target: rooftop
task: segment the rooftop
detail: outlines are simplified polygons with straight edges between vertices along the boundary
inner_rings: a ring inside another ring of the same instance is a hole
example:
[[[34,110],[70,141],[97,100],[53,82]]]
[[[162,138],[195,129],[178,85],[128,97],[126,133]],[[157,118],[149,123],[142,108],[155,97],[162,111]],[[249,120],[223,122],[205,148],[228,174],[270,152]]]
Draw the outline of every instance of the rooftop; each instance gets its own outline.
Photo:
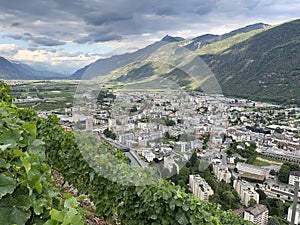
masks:
[[[265,205],[257,204],[245,210],[246,211],[255,216],[257,216],[261,214],[266,211],[268,211],[267,207]]]

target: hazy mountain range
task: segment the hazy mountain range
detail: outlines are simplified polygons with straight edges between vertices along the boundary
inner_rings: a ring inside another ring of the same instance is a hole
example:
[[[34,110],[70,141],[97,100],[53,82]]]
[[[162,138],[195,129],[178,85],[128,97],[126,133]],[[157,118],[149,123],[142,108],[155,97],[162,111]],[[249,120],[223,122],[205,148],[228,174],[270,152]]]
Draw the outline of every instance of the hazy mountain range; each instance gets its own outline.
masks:
[[[12,62],[2,57],[0,57],[0,79],[6,79],[27,80],[38,80],[57,79],[68,78],[68,75],[45,70],[38,70],[26,64],[17,62]]]
[[[180,69],[169,66],[147,61],[148,57],[160,48],[170,43],[185,48],[201,58],[213,73],[220,85],[223,93],[226,95],[280,103],[296,103],[300,106],[300,20],[294,20],[275,26],[270,26],[266,24],[260,23],[255,24],[244,27],[223,35],[206,34],[192,39],[185,40],[179,37],[166,36],[161,40],[135,52],[118,55],[105,59],[100,59],[95,62],[80,69],[70,76],[69,79],[88,79],[110,75],[110,81],[128,84],[148,82],[159,79],[168,79],[186,88],[196,88],[193,79],[190,79],[190,75]],[[4,79],[32,79],[33,76],[39,79],[53,78],[55,77],[60,78],[64,76],[44,71],[38,71],[26,65],[22,64],[11,63],[3,58],[0,58],[0,76]]]

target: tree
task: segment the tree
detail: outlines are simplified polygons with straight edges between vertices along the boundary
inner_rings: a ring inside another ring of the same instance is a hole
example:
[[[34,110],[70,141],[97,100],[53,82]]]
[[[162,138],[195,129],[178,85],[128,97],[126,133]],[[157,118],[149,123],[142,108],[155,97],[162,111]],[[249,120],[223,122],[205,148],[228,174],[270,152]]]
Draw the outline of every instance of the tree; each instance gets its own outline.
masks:
[[[288,183],[289,175],[291,171],[289,166],[285,164],[283,164],[280,169],[278,173],[278,178],[281,182]]]
[[[274,176],[275,174],[276,176],[276,171],[273,169],[271,169],[270,174]]]
[[[252,207],[257,204],[256,200],[252,199],[250,199],[249,203],[248,201],[248,206],[251,207]]]
[[[112,131],[107,128],[103,131],[103,132],[105,136],[114,140],[116,139],[116,134],[112,132]]]
[[[280,225],[280,222],[275,218],[273,217],[269,220],[268,225]]]
[[[191,165],[191,167],[195,166],[195,165],[198,160],[196,152],[194,151],[189,161],[190,161]]]
[[[268,197],[267,196],[263,190],[259,189],[256,190],[256,191],[259,195],[259,197],[260,201],[264,200]]]

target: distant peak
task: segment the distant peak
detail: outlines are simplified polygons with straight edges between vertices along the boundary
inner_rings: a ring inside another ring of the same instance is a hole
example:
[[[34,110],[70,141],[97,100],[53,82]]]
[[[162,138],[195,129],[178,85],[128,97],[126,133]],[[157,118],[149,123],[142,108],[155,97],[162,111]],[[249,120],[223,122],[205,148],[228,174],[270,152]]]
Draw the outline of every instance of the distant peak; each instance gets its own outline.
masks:
[[[184,38],[178,37],[174,37],[167,34],[167,35],[162,38],[161,41],[170,42],[179,42],[184,40]]]

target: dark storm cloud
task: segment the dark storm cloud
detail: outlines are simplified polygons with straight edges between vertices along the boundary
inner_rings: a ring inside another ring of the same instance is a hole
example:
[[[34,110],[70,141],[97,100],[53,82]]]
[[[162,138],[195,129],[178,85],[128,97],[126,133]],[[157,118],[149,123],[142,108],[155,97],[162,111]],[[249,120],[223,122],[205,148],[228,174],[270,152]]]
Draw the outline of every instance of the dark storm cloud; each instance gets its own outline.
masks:
[[[44,46],[48,46],[48,47],[64,45],[66,43],[64,42],[52,39],[47,37],[38,36],[33,36],[32,34],[28,33],[24,33],[24,35],[15,34],[13,35],[6,35],[6,37],[12,38],[16,40],[21,40],[29,42],[31,45],[35,45],[40,46],[38,45]]]
[[[132,15],[124,14],[119,13],[121,12],[112,12],[106,13],[108,12],[103,13],[97,12],[91,12],[93,13],[89,13],[86,17],[85,15],[85,21],[89,24],[97,26],[103,25],[125,20],[132,20]]]
[[[1,1],[0,14],[0,22],[3,26],[1,33],[9,32],[10,28],[22,33],[26,32],[32,34],[31,38],[25,39],[35,45],[44,46],[53,46],[62,45],[68,41],[73,41],[76,43],[81,43],[104,42],[114,40],[121,40],[130,35],[140,35],[148,33],[154,36],[164,33],[173,33],[188,30],[194,30],[198,32],[214,27],[230,24],[245,25],[251,22],[272,17],[282,20],[292,18],[299,17],[299,1],[287,0],[275,0],[271,1],[261,0],[188,0],[184,1],[180,0],[107,0],[55,0],[51,1],[45,0],[36,1],[32,0],[21,1],[19,0]],[[16,36],[15,39],[20,38]]]
[[[15,22],[11,24],[11,26],[16,27],[21,25],[21,23],[17,22]]]

